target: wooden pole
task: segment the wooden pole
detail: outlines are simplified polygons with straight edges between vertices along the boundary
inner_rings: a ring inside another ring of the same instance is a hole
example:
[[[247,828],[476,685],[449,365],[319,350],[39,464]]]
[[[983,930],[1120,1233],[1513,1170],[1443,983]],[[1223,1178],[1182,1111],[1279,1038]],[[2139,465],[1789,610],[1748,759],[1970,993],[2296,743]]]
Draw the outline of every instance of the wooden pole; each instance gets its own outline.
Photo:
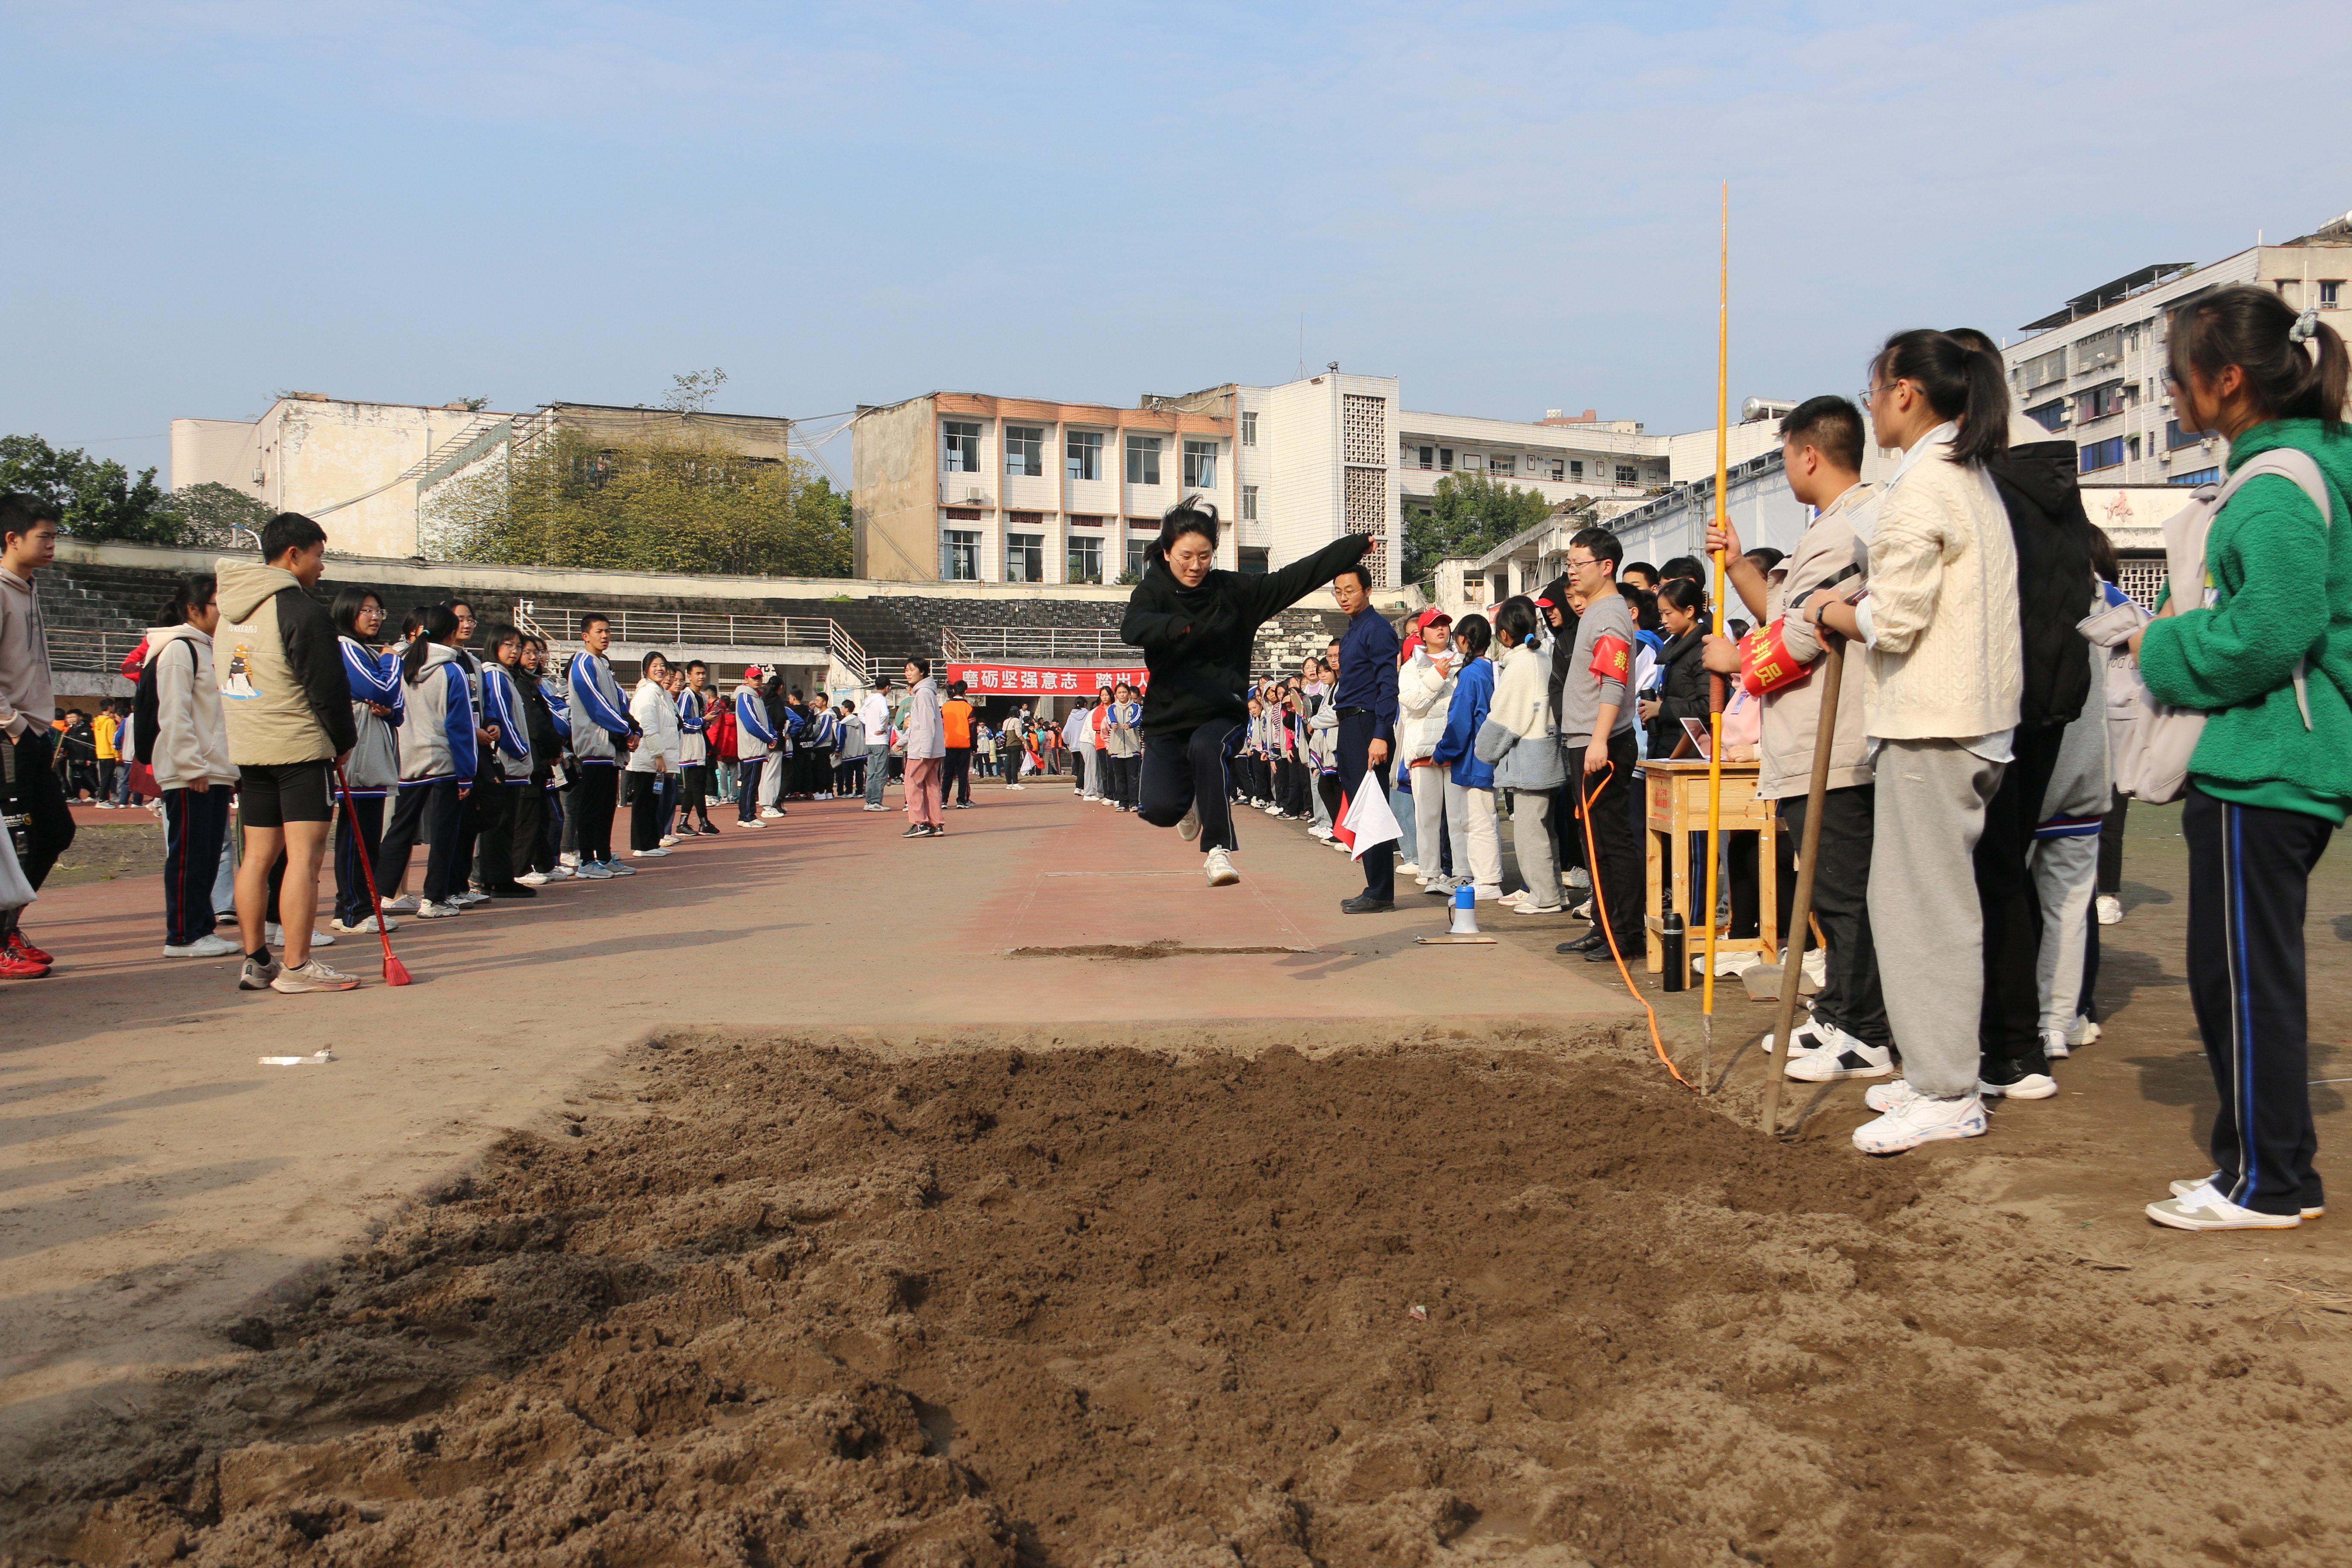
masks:
[[[1818,848],[1842,686],[1844,640],[1824,627],[1822,633],[1822,650],[1818,673],[1821,706],[1814,754],[1807,794],[1808,808],[1799,852],[1798,873],[1788,934],[1787,957],[1782,965],[1779,1017],[1767,1056],[1768,1077],[1761,1123],[1768,1135],[1777,1134],[1782,1073],[1802,974],[1802,941],[1811,922]]]
[[[1707,814],[1707,862],[1703,909],[1706,930],[1702,994],[1703,1036],[1711,1049],[1715,1002],[1717,889],[1721,826],[1720,823],[1723,729],[1720,705],[1710,712],[1711,734]],[[1718,311],[1718,397],[1717,430],[1714,521],[1719,528],[1727,521],[1725,496],[1727,458],[1727,299],[1728,279],[1728,182],[1723,185]],[[1724,636],[1727,572],[1726,551],[1714,551],[1713,633],[1717,637]]]

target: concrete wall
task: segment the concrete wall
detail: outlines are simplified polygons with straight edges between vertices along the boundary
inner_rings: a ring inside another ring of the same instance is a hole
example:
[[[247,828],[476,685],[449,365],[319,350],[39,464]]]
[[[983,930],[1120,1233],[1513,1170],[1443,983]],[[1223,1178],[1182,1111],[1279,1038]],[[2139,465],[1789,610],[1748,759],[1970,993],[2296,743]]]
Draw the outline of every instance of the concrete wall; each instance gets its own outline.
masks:
[[[861,579],[930,582],[938,577],[940,544],[934,399],[929,395],[860,415],[853,437],[853,573]]]
[[[366,555],[406,558],[421,549],[415,484],[396,480],[446,441],[505,416],[396,404],[283,398],[252,423],[204,419],[173,421],[171,480],[174,488],[212,480],[255,498],[272,511],[295,510],[318,517],[334,547]]]

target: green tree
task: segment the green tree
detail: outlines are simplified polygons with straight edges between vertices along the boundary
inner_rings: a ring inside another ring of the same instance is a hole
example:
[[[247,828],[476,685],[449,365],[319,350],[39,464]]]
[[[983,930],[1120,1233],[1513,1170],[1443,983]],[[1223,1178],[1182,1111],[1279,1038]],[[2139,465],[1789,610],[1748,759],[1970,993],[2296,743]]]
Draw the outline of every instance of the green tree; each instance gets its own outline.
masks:
[[[82,450],[53,447],[37,435],[0,437],[0,489],[23,489],[40,494],[59,508],[64,531],[81,539],[169,544],[181,542],[185,526],[156,479],[156,468],[148,467],[134,479],[120,461],[93,458]]]
[[[752,458],[694,434],[658,440],[609,445],[574,430],[560,429],[505,464],[488,464],[438,489],[428,505],[436,554],[477,563],[723,574],[846,577],[852,563],[849,500],[801,459]]]
[[[1428,503],[1407,502],[1404,521],[1403,581],[1423,584],[1426,593],[1436,562],[1451,557],[1481,555],[1511,537],[1542,521],[1552,511],[1551,504],[1538,493],[1476,474],[1454,474],[1441,477]]]
[[[239,542],[236,531],[242,528],[257,533],[272,514],[260,500],[215,481],[206,481],[173,490],[164,503],[182,520],[184,540],[203,539],[227,548]]]

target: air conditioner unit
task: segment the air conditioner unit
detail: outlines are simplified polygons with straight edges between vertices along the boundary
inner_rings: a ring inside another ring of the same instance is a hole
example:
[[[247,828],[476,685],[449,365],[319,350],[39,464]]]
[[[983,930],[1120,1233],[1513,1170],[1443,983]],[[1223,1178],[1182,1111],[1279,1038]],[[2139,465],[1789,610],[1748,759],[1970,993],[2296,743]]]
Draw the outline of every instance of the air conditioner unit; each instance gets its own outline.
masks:
[[[986,500],[986,493],[980,488],[968,488],[965,496],[965,500],[969,503],[978,504],[984,503]]]
[[[256,485],[262,485],[266,479],[265,470],[257,468],[251,471],[251,482]]]

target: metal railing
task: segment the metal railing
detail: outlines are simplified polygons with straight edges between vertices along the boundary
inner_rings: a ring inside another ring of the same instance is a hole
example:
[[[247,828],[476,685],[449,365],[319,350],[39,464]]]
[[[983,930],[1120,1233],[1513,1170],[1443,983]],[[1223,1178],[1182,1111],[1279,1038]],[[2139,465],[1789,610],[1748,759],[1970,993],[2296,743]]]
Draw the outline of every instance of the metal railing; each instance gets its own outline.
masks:
[[[623,610],[609,615],[614,642],[632,645],[668,645],[673,647],[720,646],[751,649],[823,647],[834,662],[871,678],[880,665],[831,617],[747,616]],[[513,605],[514,623],[530,634],[546,638],[552,647],[576,646],[583,610],[558,610],[541,615],[529,601]]]
[[[1035,659],[1088,662],[1135,662],[1140,651],[1121,641],[1116,629],[1101,627],[1077,628],[1012,626],[961,626],[941,628],[941,655],[950,660]]]
[[[144,630],[133,632],[72,628],[49,628],[45,632],[51,668],[81,672],[119,673],[122,659],[145,641]]]

